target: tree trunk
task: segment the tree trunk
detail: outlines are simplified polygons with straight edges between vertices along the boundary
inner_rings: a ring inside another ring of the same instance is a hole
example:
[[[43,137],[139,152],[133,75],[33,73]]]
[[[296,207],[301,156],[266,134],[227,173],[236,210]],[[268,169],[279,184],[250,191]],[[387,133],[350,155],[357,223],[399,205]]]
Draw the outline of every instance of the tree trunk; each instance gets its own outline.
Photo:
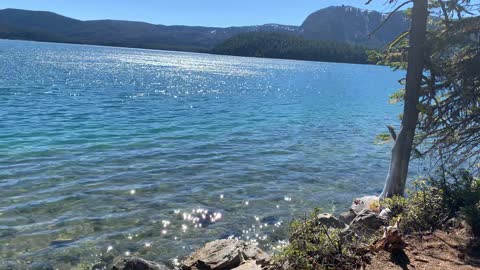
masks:
[[[428,0],[414,0],[410,33],[410,46],[408,52],[408,64],[407,69],[403,116],[400,131],[396,139],[392,151],[392,155],[389,172],[386,181],[384,189],[380,197],[387,198],[397,195],[404,196],[405,187],[415,131],[419,113],[417,108],[423,72],[425,52],[426,31],[428,10]]]

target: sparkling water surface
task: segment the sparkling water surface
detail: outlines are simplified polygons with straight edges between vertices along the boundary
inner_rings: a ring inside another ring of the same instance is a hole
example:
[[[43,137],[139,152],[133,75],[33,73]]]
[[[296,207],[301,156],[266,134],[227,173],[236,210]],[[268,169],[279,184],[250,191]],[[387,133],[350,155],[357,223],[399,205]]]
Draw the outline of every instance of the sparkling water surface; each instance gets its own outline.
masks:
[[[273,249],[284,241],[289,221],[316,207],[329,211],[343,211],[355,196],[380,192],[388,169],[390,145],[374,145],[375,135],[386,131],[385,124],[396,123],[400,107],[388,104],[388,96],[399,87],[398,81],[404,74],[379,66],[263,59],[119,48],[42,43],[2,40],[0,47],[0,262],[15,269],[32,269],[50,265],[57,269],[78,269],[125,253],[170,263],[210,240],[231,237],[257,241],[264,248]]]

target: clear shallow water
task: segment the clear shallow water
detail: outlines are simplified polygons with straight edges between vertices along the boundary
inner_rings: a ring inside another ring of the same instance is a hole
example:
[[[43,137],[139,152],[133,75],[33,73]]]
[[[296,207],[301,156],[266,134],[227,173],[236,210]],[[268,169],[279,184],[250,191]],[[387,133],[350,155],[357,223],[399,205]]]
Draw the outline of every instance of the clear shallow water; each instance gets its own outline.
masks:
[[[268,249],[284,238],[286,223],[316,206],[332,212],[343,210],[355,196],[380,192],[387,171],[390,145],[373,145],[375,135],[385,131],[385,124],[395,123],[400,107],[387,104],[389,94],[396,90],[402,73],[391,71],[388,67],[247,58],[102,47],[11,41],[0,41],[0,260],[20,269],[31,267],[34,262],[46,262],[59,269],[68,269],[83,263],[93,262],[127,252],[151,259],[170,261],[213,239],[232,236],[257,240]],[[200,208],[216,213],[215,222],[204,222],[199,229],[188,215]]]

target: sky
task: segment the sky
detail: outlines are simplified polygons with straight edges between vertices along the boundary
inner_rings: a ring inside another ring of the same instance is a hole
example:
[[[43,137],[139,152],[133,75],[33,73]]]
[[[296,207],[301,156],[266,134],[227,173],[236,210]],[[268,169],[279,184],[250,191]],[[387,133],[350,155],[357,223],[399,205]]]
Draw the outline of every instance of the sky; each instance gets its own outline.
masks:
[[[373,0],[371,4],[365,5],[366,0],[0,0],[0,9],[9,8],[50,11],[69,17],[82,20],[107,19],[115,19],[141,21],[157,24],[174,25],[218,26],[220,27],[233,26],[256,25],[270,23],[275,23],[293,25],[300,25],[307,16],[317,10],[325,7],[339,5],[349,5],[366,9],[372,9],[384,12],[392,10],[392,5],[385,4],[386,0]]]

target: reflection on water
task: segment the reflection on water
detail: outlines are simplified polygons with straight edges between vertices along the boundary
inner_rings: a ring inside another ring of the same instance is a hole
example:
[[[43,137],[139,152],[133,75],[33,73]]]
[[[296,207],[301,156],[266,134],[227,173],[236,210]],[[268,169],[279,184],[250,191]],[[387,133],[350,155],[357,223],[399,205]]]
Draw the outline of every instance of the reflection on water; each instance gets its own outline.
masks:
[[[315,207],[321,207],[326,211],[341,210],[356,196],[380,192],[388,164],[389,145],[377,146],[373,144],[375,135],[385,131],[385,124],[394,124],[399,107],[386,104],[389,94],[395,90],[401,74],[385,67],[245,58],[131,49],[10,41],[0,41],[0,262],[23,270],[39,262],[63,269],[111,260],[115,256],[128,254],[175,263],[183,256],[211,239],[234,238],[257,242],[266,249],[277,249],[283,245],[290,220]]]
[[[184,240],[190,238],[189,234],[195,234],[202,233],[202,230],[208,230],[208,227],[221,222],[223,217],[222,213],[210,209],[202,208],[195,208],[190,211],[177,209],[172,211],[170,216],[172,220],[163,220],[159,221],[162,229],[160,233],[164,239],[172,239],[180,244]],[[253,214],[248,217],[242,217],[247,219],[242,226],[242,229],[229,235],[224,234],[222,238],[242,240],[248,241],[259,244],[264,248],[272,251],[277,250],[286,245],[284,221],[275,216],[262,217]],[[100,258],[99,260],[109,262],[114,257],[121,254],[126,256],[137,255],[144,256],[151,253],[149,250],[163,244],[162,239],[158,239],[154,242],[148,241],[143,241],[143,247],[132,245],[132,243],[145,238],[141,233],[130,233],[125,236],[124,241],[117,242],[118,246],[108,245],[105,253],[99,253],[95,255]],[[179,259],[177,256],[169,260],[171,265],[179,265]],[[191,251],[194,248],[183,245],[181,249]],[[291,202],[291,197],[285,197],[284,202]],[[220,196],[220,200],[225,200],[225,196]],[[278,204],[276,208],[281,208]],[[248,207],[247,203],[244,207]]]

